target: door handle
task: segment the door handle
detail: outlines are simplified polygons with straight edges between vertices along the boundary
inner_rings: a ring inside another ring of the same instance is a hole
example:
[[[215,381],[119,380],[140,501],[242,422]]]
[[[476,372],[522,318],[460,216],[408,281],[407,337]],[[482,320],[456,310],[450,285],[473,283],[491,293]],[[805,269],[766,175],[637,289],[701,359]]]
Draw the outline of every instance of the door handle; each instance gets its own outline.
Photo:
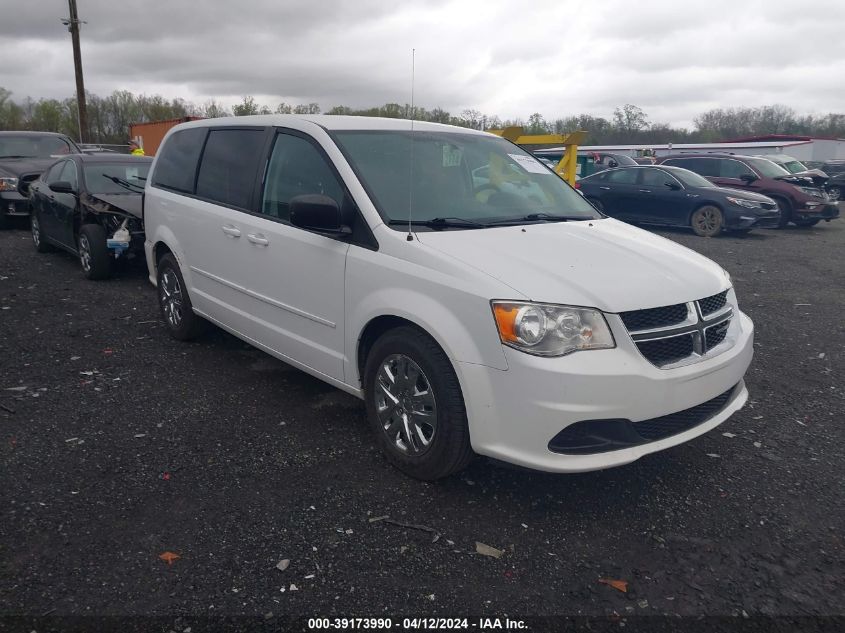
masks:
[[[265,246],[269,245],[269,240],[261,234],[248,234],[247,237],[250,242],[257,245],[261,246]]]
[[[640,189],[639,192],[644,193],[651,193],[651,190],[645,189]]]
[[[222,225],[221,229],[223,233],[232,238],[239,238],[241,235],[241,231],[236,227],[232,225]]]
[[[600,186],[599,188],[603,190],[610,190],[610,187],[604,186]]]

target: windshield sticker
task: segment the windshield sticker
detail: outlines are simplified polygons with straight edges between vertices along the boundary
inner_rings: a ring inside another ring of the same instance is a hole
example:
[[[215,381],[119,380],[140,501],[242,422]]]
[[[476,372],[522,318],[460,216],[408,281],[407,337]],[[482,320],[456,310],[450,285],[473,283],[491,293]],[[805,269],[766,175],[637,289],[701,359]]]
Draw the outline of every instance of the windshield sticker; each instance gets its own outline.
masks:
[[[512,160],[526,171],[530,173],[545,174],[551,174],[551,172],[541,163],[537,160],[529,156],[514,154],[507,154]]]
[[[452,145],[443,145],[442,150],[442,167],[455,167],[460,166],[462,158],[462,150]]]

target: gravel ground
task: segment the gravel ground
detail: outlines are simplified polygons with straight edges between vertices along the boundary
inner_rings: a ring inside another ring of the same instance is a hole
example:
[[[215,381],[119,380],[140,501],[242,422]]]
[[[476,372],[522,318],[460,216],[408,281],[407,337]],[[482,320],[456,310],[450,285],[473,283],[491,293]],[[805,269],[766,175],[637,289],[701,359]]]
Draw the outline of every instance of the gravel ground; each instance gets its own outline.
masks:
[[[845,332],[845,220],[805,230],[761,231],[744,238],[700,239],[682,231],[661,233],[714,259],[732,273],[741,304],[757,324],[756,356],[747,378],[752,402],[718,429],[687,444],[610,471],[564,476],[536,473],[478,458],[463,474],[432,485],[411,480],[389,467],[373,445],[358,401],[218,331],[190,345],[172,342],[159,322],[154,293],[142,268],[128,268],[109,282],[86,282],[69,254],[36,254],[24,229],[0,234],[0,614],[385,615],[552,614],[845,615],[843,479]],[[398,522],[426,525],[442,535],[435,543],[430,532],[370,519],[387,515]],[[477,541],[505,551],[501,559],[475,554]],[[628,581],[628,594],[598,582],[601,577]],[[165,551],[179,555],[170,565],[159,557]],[[283,558],[291,561],[284,572],[275,567]]]

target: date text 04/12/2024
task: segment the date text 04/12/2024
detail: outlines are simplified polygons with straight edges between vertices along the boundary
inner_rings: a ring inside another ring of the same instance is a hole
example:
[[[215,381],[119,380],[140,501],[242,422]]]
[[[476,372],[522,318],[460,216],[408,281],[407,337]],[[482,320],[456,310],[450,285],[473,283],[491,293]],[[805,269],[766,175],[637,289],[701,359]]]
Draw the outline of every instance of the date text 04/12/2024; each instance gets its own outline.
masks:
[[[529,628],[523,620],[504,618],[479,618],[475,619],[463,618],[416,618],[412,617],[394,621],[390,618],[309,618],[307,624],[308,630],[390,630],[395,628],[405,630],[426,630],[473,629],[481,631],[506,630],[525,630]]]

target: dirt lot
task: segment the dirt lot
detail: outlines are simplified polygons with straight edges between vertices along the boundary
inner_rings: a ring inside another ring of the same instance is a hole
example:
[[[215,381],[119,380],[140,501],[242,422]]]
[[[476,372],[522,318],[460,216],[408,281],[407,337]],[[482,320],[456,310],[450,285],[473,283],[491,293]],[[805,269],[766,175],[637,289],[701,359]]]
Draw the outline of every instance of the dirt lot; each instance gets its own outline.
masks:
[[[665,236],[710,256],[732,273],[742,307],[757,324],[756,357],[747,378],[752,401],[714,433],[620,469],[572,476],[549,476],[479,459],[463,474],[433,485],[410,480],[388,466],[370,440],[361,403],[218,331],[191,345],[172,342],[159,322],[154,293],[142,268],[125,270],[108,283],[83,281],[75,259],[65,254],[36,254],[24,229],[0,233],[0,608],[1,614],[388,615],[551,614],[816,615],[845,614],[844,498],[845,421],[845,220],[805,230],[761,231],[744,238],[699,239],[685,232],[665,232]],[[427,525],[443,536],[433,543],[431,533],[368,519],[387,515],[403,523]],[[506,551],[499,559],[475,554],[478,541]],[[601,577],[628,581],[628,594],[598,582]],[[159,558],[165,551],[179,554],[171,565]],[[291,560],[285,572],[275,568],[281,559]]]

